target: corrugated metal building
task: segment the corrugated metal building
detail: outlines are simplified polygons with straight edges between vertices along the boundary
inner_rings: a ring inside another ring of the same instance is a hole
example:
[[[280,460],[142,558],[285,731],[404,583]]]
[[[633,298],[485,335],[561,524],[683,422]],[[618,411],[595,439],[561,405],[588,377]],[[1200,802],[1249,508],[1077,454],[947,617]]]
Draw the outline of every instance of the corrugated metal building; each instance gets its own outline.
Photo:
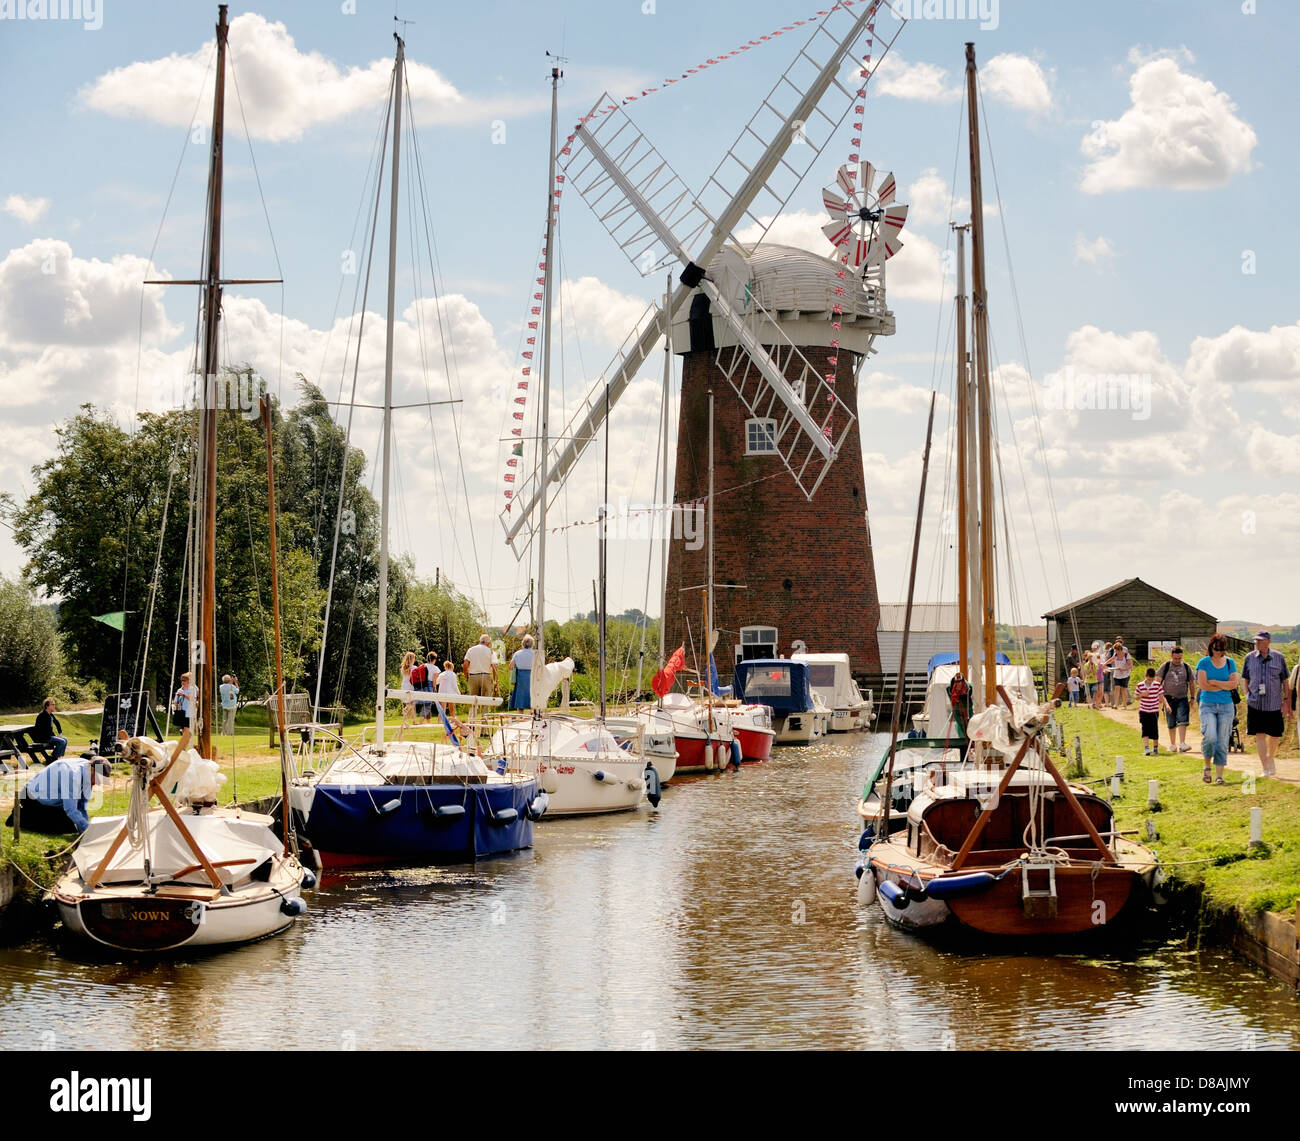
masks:
[[[939,652],[957,652],[959,636],[958,607],[954,604],[917,603],[913,605],[906,672],[925,674],[930,656]],[[897,674],[900,661],[906,608],[905,604],[881,604],[877,638],[880,650],[881,670],[887,676]]]

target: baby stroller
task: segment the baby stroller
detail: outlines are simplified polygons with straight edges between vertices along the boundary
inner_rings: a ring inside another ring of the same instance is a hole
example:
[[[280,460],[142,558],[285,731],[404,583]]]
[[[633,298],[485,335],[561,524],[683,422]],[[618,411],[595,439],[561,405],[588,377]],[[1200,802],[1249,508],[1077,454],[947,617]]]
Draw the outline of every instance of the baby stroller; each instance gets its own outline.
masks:
[[[1244,753],[1245,749],[1240,732],[1240,719],[1238,712],[1240,701],[1239,692],[1232,691],[1232,697],[1234,708],[1234,717],[1228,747],[1229,753]]]

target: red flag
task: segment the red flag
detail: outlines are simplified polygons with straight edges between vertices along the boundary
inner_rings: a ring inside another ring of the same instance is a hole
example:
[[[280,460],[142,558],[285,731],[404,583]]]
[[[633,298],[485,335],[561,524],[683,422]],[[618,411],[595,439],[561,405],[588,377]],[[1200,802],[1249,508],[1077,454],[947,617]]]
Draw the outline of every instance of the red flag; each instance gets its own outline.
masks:
[[[671,656],[663,668],[655,673],[651,683],[653,691],[661,698],[671,690],[676,672],[684,666],[684,645],[681,645]]]

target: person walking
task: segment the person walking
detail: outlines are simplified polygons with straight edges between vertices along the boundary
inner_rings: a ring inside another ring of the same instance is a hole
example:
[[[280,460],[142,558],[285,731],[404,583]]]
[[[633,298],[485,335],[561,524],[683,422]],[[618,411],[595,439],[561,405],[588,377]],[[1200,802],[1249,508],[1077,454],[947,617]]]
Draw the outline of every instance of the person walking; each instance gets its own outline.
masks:
[[[1255,648],[1244,658],[1241,675],[1246,688],[1247,714],[1246,736],[1254,736],[1263,776],[1276,776],[1276,753],[1285,729],[1283,709],[1290,699],[1290,683],[1282,653],[1271,649],[1271,636],[1267,630],[1260,630],[1255,637]]]
[[[53,750],[51,761],[58,761],[66,752],[68,741],[56,716],[56,705],[54,697],[47,697],[42,704],[42,709],[37,715],[31,737],[34,744],[45,744]]]
[[[222,683],[219,687],[220,704],[222,712],[222,723],[221,734],[228,736],[233,736],[235,731],[235,717],[238,705],[238,698],[240,692],[237,675],[227,674],[222,676]]]
[[[1108,642],[1101,647],[1099,670],[1102,686],[1102,707],[1112,707],[1113,674],[1113,659],[1114,647]]]
[[[181,675],[181,683],[173,697],[174,722],[177,728],[182,730],[191,726],[194,710],[198,695],[197,687],[193,684],[193,675],[188,671]]]
[[[1162,664],[1157,673],[1166,701],[1166,721],[1169,734],[1169,747],[1171,753],[1189,752],[1191,748],[1186,742],[1186,734],[1190,719],[1190,704],[1195,694],[1194,676],[1190,666],[1184,660],[1184,649],[1180,646],[1175,646],[1168,661]]]
[[[405,699],[406,692],[413,692],[415,687],[412,677],[413,670],[417,659],[415,652],[408,651],[403,654],[399,667],[400,673],[400,688],[404,691],[402,708],[403,712],[402,722],[399,731],[399,741],[407,726],[414,723],[416,719],[416,707],[414,703]]]
[[[1127,709],[1130,703],[1129,690],[1129,680],[1134,667],[1133,659],[1123,642],[1122,638],[1116,638],[1112,658],[1113,681],[1112,686],[1112,703],[1115,708],[1121,708],[1120,703],[1122,698],[1122,708]]]
[[[436,682],[439,672],[438,658],[434,651],[429,651],[426,655],[423,690],[431,694],[435,690]],[[421,705],[425,722],[430,724],[433,720],[434,706],[430,701]]]
[[[1084,656],[1084,679],[1086,687],[1088,703],[1095,709],[1100,708],[1101,696],[1101,686],[1099,677],[1100,643],[1095,641],[1091,648]]]
[[[1154,668],[1146,668],[1144,680],[1137,685],[1135,692],[1138,699],[1142,741],[1145,755],[1158,755],[1159,715],[1162,707],[1167,708],[1168,704]]]
[[[1068,699],[1070,707],[1075,707],[1081,704],[1081,696],[1083,689],[1083,682],[1078,667],[1072,667],[1067,681]]]
[[[1213,782],[1223,786],[1229,745],[1235,714],[1232,696],[1240,681],[1235,662],[1227,654],[1227,640],[1222,634],[1215,634],[1209,639],[1207,655],[1199,659],[1196,668],[1196,683],[1202,736],[1203,774],[1204,783],[1211,783],[1211,763],[1217,771]]]

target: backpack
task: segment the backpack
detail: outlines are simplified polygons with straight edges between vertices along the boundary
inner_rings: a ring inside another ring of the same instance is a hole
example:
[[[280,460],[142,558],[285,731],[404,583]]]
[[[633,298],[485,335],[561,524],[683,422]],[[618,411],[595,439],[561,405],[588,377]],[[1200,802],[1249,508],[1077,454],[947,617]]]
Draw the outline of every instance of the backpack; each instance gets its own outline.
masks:
[[[412,687],[422,686],[426,684],[428,679],[427,668],[426,664],[418,664],[412,668],[409,677],[410,683]]]

